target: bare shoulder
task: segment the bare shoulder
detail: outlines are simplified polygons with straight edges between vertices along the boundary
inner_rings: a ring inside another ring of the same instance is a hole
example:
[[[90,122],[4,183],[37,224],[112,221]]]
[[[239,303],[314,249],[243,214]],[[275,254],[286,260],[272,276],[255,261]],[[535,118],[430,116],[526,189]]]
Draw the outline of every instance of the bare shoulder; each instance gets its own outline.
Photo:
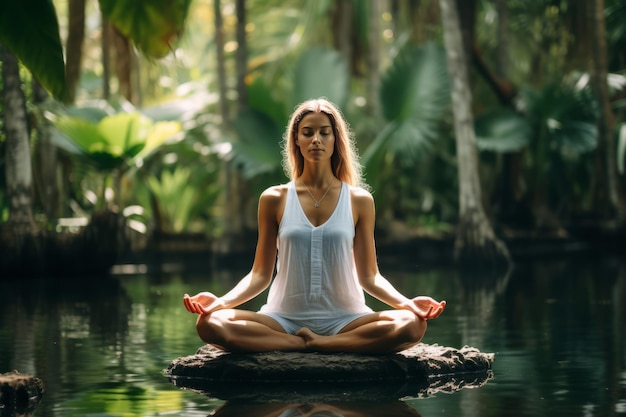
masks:
[[[361,220],[369,219],[369,221],[374,221],[375,209],[373,195],[368,191],[360,187],[350,186],[350,192],[353,214],[354,219],[356,224],[359,224]]]
[[[359,206],[363,205],[366,206],[371,206],[374,202],[372,194],[368,191],[363,188],[355,186],[350,186],[350,191],[352,203]]]
[[[288,186],[287,184],[281,184],[279,185],[275,185],[268,188],[263,191],[260,197],[260,199],[265,201],[269,203],[276,203],[283,199],[287,192]]]
[[[279,222],[285,205],[288,186],[287,184],[280,184],[268,188],[261,193],[259,201],[259,210],[260,214],[265,214],[270,216]]]

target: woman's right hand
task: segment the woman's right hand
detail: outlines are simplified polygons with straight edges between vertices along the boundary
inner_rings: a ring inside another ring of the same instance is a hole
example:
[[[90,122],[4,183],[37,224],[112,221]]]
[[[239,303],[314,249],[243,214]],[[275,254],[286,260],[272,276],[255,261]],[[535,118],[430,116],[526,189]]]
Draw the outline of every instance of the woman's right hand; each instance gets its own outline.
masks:
[[[203,314],[207,314],[224,307],[221,299],[212,293],[208,292],[201,292],[193,296],[189,296],[188,294],[184,294],[183,300],[185,307],[188,311],[192,313]]]

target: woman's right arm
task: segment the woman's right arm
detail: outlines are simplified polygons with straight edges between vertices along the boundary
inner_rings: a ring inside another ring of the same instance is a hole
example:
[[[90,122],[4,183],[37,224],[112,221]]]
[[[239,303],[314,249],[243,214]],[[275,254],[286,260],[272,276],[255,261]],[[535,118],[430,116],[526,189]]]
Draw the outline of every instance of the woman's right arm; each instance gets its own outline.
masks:
[[[185,294],[184,303],[187,310],[193,313],[206,314],[216,310],[236,307],[253,298],[267,288],[271,281],[274,270],[277,251],[278,215],[282,206],[282,196],[281,187],[270,187],[260,195],[258,210],[258,238],[254,261],[251,271],[223,296],[219,297],[207,292],[202,292],[193,296]]]

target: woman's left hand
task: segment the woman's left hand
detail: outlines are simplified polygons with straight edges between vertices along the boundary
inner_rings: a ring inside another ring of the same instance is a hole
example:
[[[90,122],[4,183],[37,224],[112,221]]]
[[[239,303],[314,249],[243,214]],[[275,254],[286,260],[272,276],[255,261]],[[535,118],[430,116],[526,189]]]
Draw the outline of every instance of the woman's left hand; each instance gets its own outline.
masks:
[[[439,302],[430,297],[426,296],[417,296],[411,300],[411,310],[417,315],[421,318],[425,320],[433,319],[437,317],[442,313],[445,308],[446,304],[445,300]]]

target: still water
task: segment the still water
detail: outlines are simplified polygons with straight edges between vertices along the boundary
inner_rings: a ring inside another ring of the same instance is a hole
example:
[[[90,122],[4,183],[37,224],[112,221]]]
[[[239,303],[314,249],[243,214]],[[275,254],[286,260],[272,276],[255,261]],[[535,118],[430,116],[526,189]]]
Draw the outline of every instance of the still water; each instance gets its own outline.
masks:
[[[626,416],[626,261],[621,259],[579,256],[571,258],[519,262],[509,274],[494,276],[475,273],[461,273],[453,269],[425,267],[381,260],[381,271],[407,295],[428,294],[449,302],[441,318],[431,321],[423,343],[460,347],[469,345],[495,354],[494,377],[481,387],[381,404],[292,404],[287,394],[281,403],[253,405],[234,404],[174,387],[161,372],[174,358],[193,354],[201,344],[194,330],[195,317],[183,309],[182,294],[208,290],[220,294],[231,287],[245,270],[208,268],[203,272],[122,273],[103,278],[28,280],[0,280],[0,373],[14,369],[42,378],[47,390],[32,415],[39,417],[60,416],[282,416],[469,416]],[[245,306],[256,310],[263,303],[262,295]],[[373,308],[383,307],[370,300]]]

